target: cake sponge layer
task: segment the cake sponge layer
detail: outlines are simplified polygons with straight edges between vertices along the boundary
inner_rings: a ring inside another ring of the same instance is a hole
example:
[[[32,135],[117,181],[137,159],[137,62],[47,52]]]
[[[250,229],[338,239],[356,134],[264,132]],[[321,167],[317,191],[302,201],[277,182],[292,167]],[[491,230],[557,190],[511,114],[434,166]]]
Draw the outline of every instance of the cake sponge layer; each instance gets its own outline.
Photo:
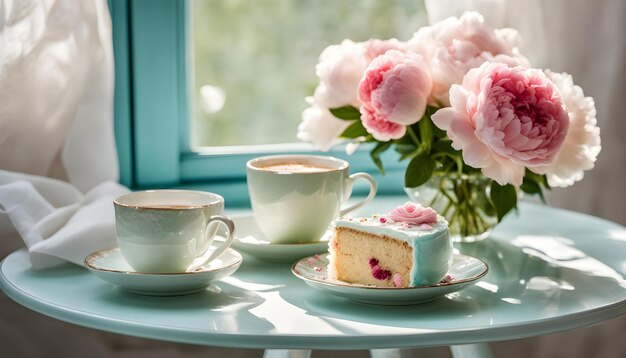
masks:
[[[413,249],[407,242],[382,235],[373,234],[345,227],[336,227],[334,235],[329,244],[329,273],[331,277],[345,282],[365,284],[381,287],[408,287],[410,283],[410,275],[413,262]]]

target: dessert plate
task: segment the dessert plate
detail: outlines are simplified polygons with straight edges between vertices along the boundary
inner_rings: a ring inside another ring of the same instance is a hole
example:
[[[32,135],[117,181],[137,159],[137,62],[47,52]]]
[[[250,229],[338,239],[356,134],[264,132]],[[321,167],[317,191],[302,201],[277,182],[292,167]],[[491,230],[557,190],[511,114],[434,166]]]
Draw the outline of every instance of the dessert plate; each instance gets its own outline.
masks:
[[[328,259],[328,253],[305,258],[295,263],[292,267],[292,272],[299,278],[303,280],[310,286],[334,295],[365,303],[384,305],[409,305],[429,302],[441,296],[464,289],[474,284],[480,279],[485,276],[488,270],[487,264],[480,259],[470,256],[458,254],[454,255],[452,265],[448,274],[452,276],[452,280],[448,282],[430,286],[426,286],[402,288],[387,288],[358,284],[353,284],[330,278],[327,271]]]
[[[330,230],[326,232],[320,241],[311,243],[291,244],[275,244],[264,238],[259,229],[253,216],[232,217],[236,227],[236,238],[232,245],[238,250],[265,261],[280,262],[287,262],[291,263],[304,257],[328,251],[328,244],[331,234]]]
[[[103,280],[119,286],[128,291],[138,294],[156,296],[167,296],[186,295],[202,291],[213,282],[230,275],[238,269],[243,260],[241,254],[234,250],[229,248],[214,260],[192,272],[170,273],[143,273],[134,271],[122,256],[118,246],[114,248],[97,251],[91,254],[85,259],[84,264],[90,271]]]

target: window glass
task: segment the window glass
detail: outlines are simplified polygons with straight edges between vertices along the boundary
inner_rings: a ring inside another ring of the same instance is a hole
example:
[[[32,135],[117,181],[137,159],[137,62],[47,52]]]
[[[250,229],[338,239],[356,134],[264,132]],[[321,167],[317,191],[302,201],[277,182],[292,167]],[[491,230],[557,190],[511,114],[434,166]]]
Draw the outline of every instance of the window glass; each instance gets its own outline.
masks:
[[[191,22],[190,33],[193,46],[191,50],[191,86],[192,101],[190,137],[192,147],[271,144],[297,142],[296,133],[302,110],[306,108],[305,97],[312,94],[318,81],[315,75],[315,67],[320,53],[328,45],[338,43],[347,38],[357,41],[364,41],[373,37],[384,39],[394,37],[405,41],[421,26],[427,22],[422,0],[232,0],[193,0],[189,9]]]

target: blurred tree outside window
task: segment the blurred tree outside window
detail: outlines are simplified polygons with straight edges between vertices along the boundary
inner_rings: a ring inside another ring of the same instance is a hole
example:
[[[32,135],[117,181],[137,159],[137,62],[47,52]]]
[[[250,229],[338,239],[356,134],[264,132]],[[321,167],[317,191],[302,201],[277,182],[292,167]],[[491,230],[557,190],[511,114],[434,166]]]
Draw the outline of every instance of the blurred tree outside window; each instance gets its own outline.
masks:
[[[417,29],[427,23],[423,0],[193,0],[190,5],[191,33],[193,44],[191,51],[192,79],[190,86],[192,107],[191,112],[190,139],[193,147],[253,145],[297,142],[296,134],[302,111],[307,107],[304,97],[312,95],[318,81],[314,71],[323,48],[338,43],[347,38],[358,42],[372,38],[408,40]]]

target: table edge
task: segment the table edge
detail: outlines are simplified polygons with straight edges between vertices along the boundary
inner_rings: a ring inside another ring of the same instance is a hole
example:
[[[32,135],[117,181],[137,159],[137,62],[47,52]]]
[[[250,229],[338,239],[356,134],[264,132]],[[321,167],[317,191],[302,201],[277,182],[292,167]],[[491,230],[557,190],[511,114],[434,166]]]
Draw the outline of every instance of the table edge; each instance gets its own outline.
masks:
[[[362,335],[340,336],[284,334],[262,336],[238,333],[217,333],[166,326],[149,325],[139,322],[121,320],[69,308],[38,299],[17,287],[5,277],[3,268],[6,258],[0,262],[0,289],[10,298],[21,305],[46,316],[80,326],[114,333],[156,340],[201,345],[234,348],[267,349],[335,349],[339,350],[428,347],[478,343],[524,338],[585,327],[626,314],[626,300],[579,313],[545,319],[522,325],[498,325],[443,332],[435,332],[414,334],[380,335]]]

